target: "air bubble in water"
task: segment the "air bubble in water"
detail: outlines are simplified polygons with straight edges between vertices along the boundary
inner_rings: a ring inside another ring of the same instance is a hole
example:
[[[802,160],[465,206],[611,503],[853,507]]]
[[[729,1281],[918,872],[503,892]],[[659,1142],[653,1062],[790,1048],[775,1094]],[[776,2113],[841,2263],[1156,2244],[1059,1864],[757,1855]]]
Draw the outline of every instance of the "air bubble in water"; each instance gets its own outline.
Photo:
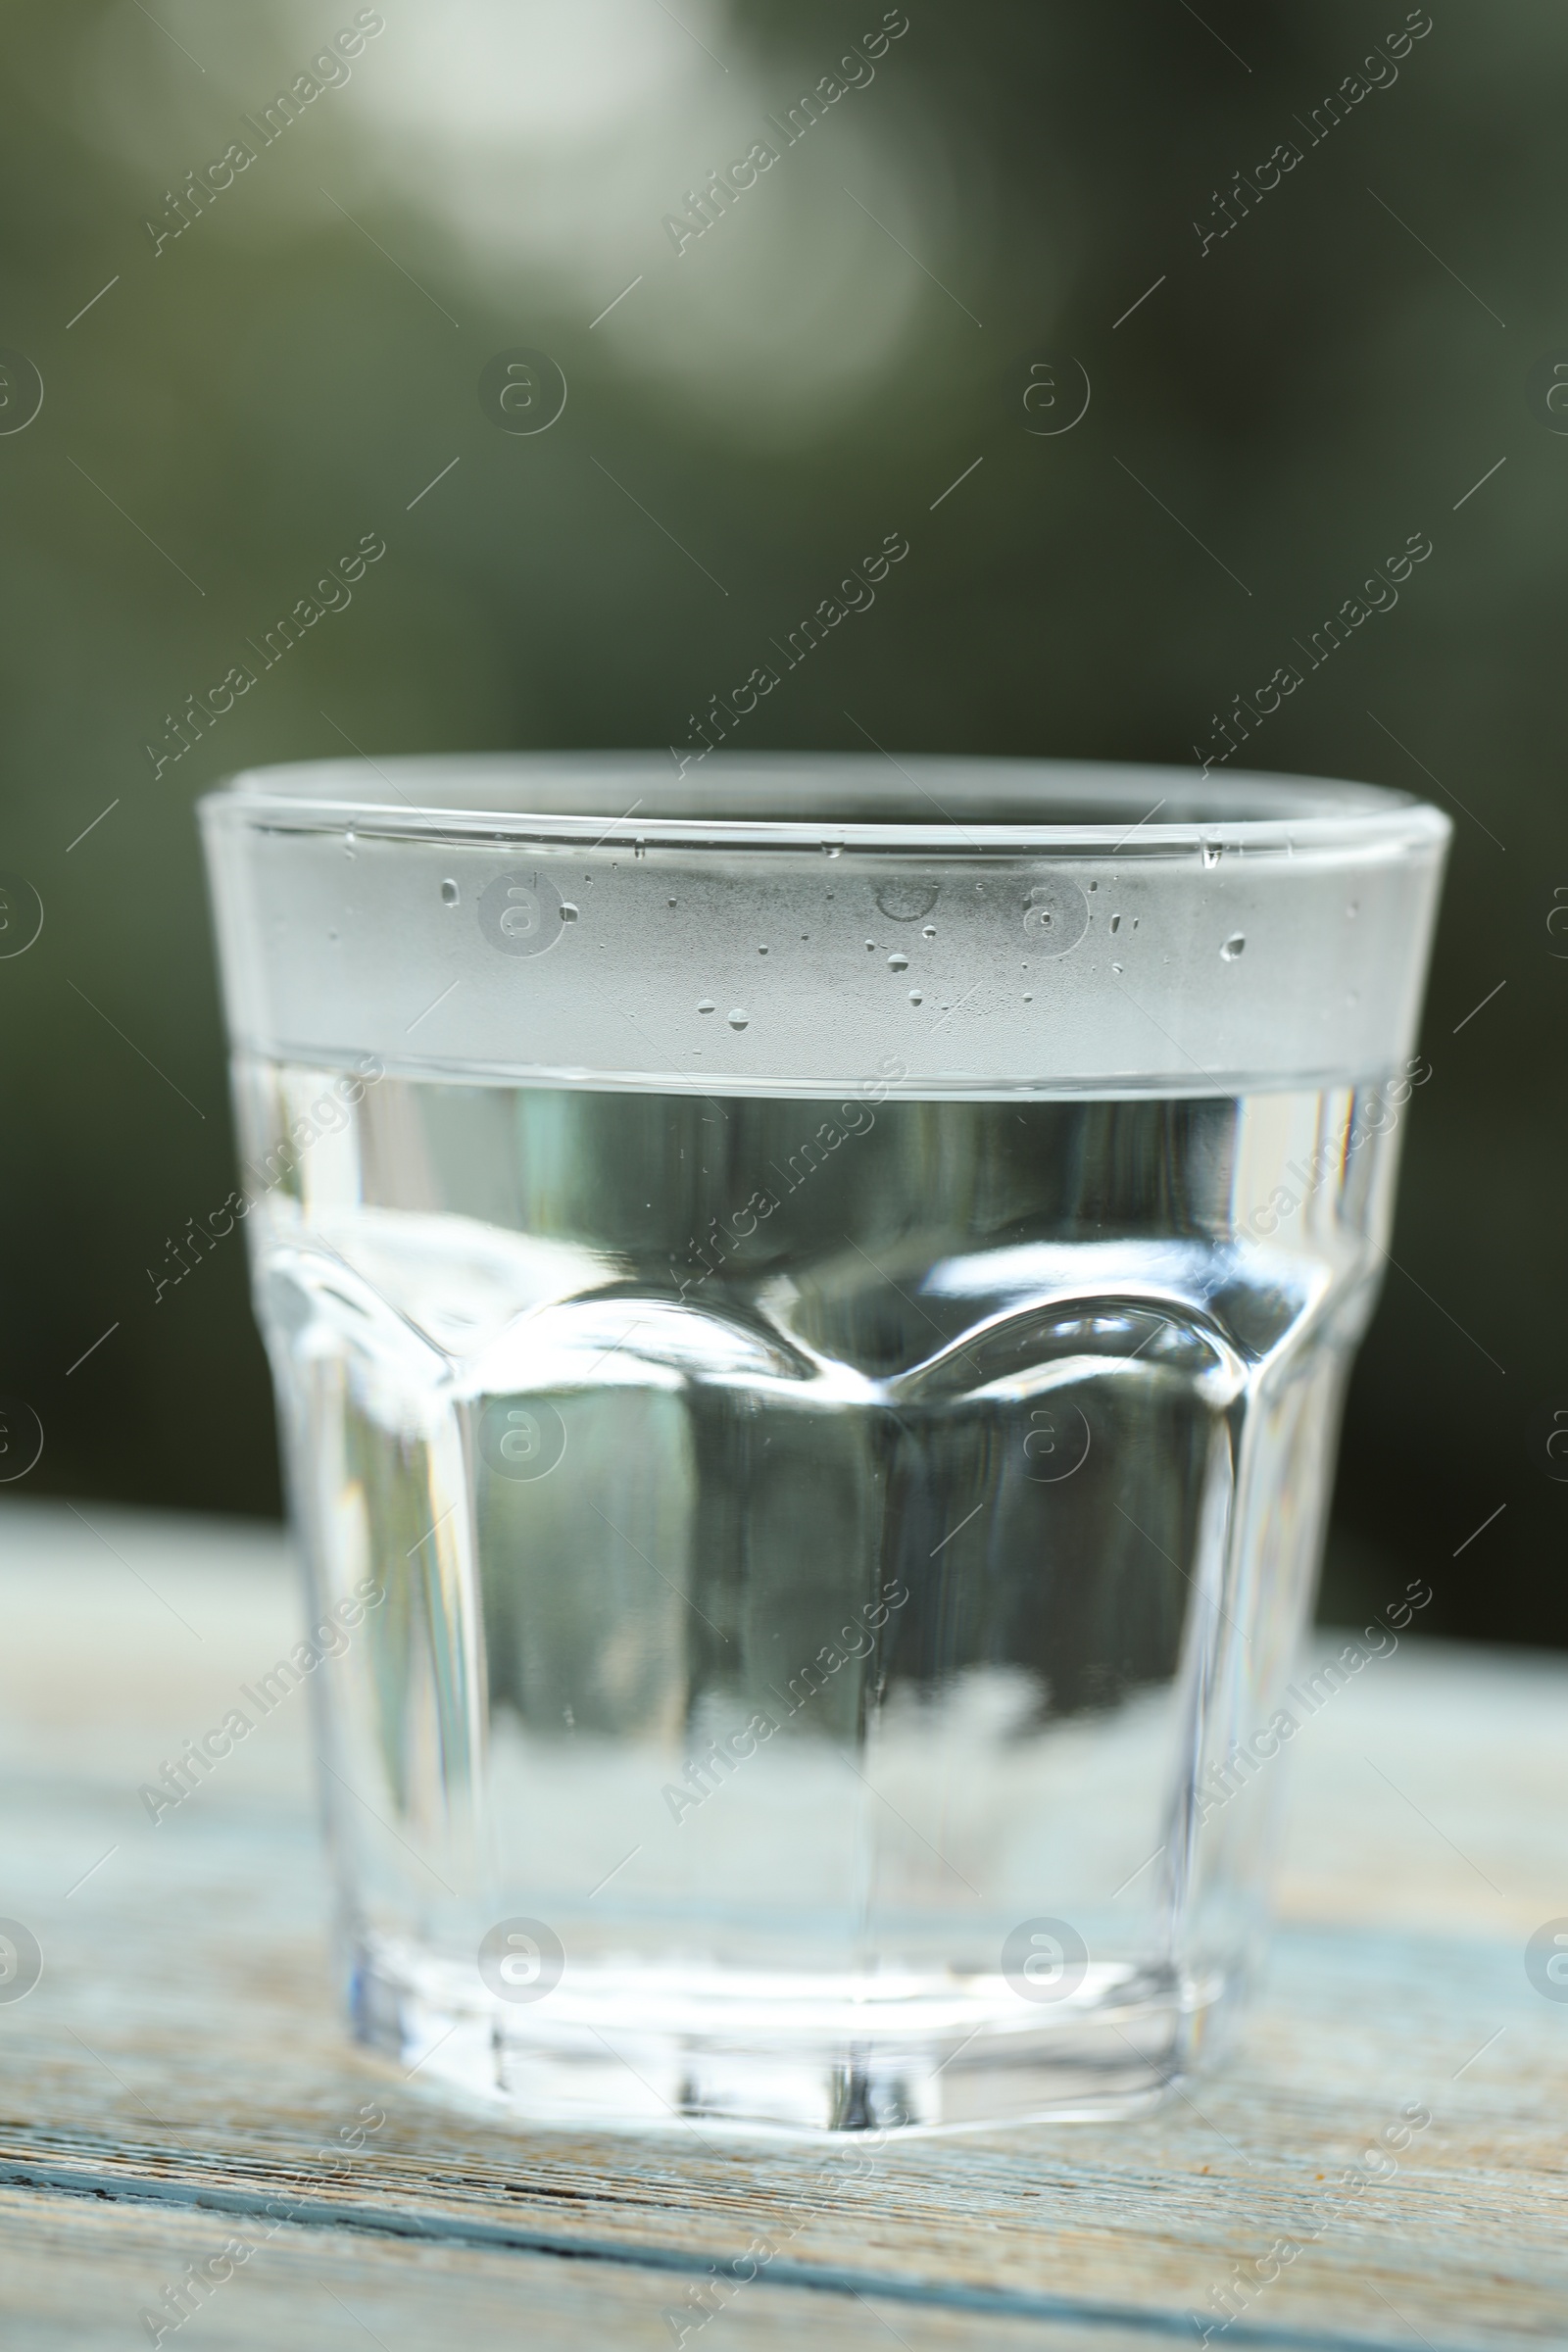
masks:
[[[1228,960],[1234,960],[1240,957],[1245,949],[1246,943],[1245,936],[1237,933],[1224,942],[1220,951],[1223,957]]]
[[[901,952],[895,952],[890,954],[887,960],[891,969],[898,973],[906,969],[908,965],[908,956]]]

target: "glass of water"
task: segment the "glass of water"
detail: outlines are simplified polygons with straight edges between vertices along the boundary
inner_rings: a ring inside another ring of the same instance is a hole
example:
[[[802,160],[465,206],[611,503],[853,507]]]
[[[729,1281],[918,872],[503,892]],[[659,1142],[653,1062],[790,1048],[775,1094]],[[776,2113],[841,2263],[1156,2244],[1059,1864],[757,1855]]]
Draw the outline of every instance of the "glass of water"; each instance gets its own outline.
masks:
[[[644,757],[465,757],[283,767],[245,775],[202,804],[226,990],[258,1312],[273,1363],[292,1509],[325,1647],[314,1680],[354,2030],[432,2082],[532,2119],[641,2125],[683,2116],[830,2132],[1136,2111],[1211,2043],[1258,1958],[1297,1642],[1309,1609],[1347,1366],[1378,1290],[1447,821],[1416,801],[1350,785],[1024,761],[713,756],[687,774]]]

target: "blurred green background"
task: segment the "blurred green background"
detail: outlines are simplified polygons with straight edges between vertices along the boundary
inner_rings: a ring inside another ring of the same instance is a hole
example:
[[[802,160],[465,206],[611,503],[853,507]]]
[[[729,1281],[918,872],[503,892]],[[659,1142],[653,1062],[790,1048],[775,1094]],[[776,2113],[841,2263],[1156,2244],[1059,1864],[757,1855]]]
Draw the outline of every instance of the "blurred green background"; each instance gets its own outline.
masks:
[[[1563,1007],[1568,989],[1568,847],[1561,769],[1568,441],[1545,394],[1568,340],[1559,172],[1568,21],[1544,0],[1432,15],[1389,4],[1261,12],[1220,0],[895,10],[838,5],[725,7],[720,0],[389,0],[382,12],[207,0],[15,0],[8,10],[0,441],[5,772],[0,866],[41,896],[42,935],[0,968],[4,1122],[0,1386],[41,1415],[48,1443],[24,1492],[265,1512],[278,1507],[270,1399],[237,1240],[155,1306],[149,1267],[232,1183],[223,1050],[191,801],[237,765],[363,749],[686,745],[701,714],[890,530],[912,549],[877,599],[758,709],[747,745],[862,749],[934,750],[1180,761],[1413,531],[1435,543],[1394,611],[1371,617],[1231,763],[1374,779],[1433,794],[1457,822],[1390,1278],[1350,1396],[1324,1605],[1333,1619],[1384,1604],[1417,1574],[1436,1588],[1425,1631],[1568,1642],[1562,1544],[1568,1501],[1544,1444],[1563,1370]],[[387,557],[175,764],[166,728],[368,531]],[[560,422],[537,437],[499,431],[476,396],[485,361],[519,344],[549,353],[570,387]],[[678,254],[664,218],[763,137],[780,159]],[[856,43],[866,66],[792,146],[770,129]],[[1033,363],[1054,367],[1056,408],[1023,405]],[[254,157],[226,188],[213,166],[239,140]],[[1262,193],[1280,141],[1301,159]]]

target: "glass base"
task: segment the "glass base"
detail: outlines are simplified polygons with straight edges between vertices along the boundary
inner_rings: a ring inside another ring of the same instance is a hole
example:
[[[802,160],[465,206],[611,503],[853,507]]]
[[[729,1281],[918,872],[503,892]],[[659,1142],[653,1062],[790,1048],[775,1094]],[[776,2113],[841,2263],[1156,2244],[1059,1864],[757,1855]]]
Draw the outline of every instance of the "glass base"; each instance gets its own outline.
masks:
[[[368,1937],[351,1947],[350,2008],[356,2036],[436,2089],[530,2123],[612,2129],[702,2122],[799,2134],[973,2130],[1010,2123],[1124,2118],[1149,2111],[1172,2081],[1190,2071],[1215,2020],[1224,1986],[1123,1966],[1092,1966],[1069,1999],[1026,2004],[999,1978],[878,1978],[850,1988],[843,1980],[780,1980],[737,1971],[581,1969],[536,2003],[491,1997],[470,1969],[403,1941]]]

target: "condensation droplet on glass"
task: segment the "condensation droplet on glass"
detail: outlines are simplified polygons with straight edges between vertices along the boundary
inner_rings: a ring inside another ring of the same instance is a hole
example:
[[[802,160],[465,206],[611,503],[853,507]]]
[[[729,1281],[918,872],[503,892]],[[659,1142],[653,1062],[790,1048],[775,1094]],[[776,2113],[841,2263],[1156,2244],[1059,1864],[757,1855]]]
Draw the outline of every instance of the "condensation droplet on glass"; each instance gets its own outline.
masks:
[[[758,953],[762,956],[766,956],[769,951],[768,946],[764,944],[759,944]]]
[[[697,1007],[699,1014],[710,1014],[716,1009],[714,1001],[706,999],[700,1002]]]
[[[564,923],[575,922],[579,916],[579,910],[576,906],[568,902],[563,902],[560,910],[561,920]]]
[[[919,1005],[923,1001],[922,992],[918,990],[910,990],[908,1000],[912,1005]]]
[[[677,902],[675,898],[669,898],[667,902],[668,906],[672,908],[676,907]]]
[[[1240,957],[1244,952],[1246,945],[1245,935],[1237,934],[1224,941],[1220,953],[1226,960],[1234,960]]]
[[[928,939],[933,939],[936,935],[936,926],[930,924],[923,926],[922,936]]]
[[[634,857],[640,858],[646,857],[646,845],[643,838],[639,837],[634,840]]]
[[[1201,858],[1204,868],[1212,868],[1219,863],[1221,853],[1221,845],[1204,840],[1201,845]]]
[[[821,846],[825,856],[831,858],[837,858],[841,854],[841,845],[823,842]]]
[[[459,902],[459,887],[455,880],[445,878],[440,885],[440,896],[443,903],[448,906],[456,906]]]
[[[1027,1004],[1032,1004],[1033,1000],[1031,993],[1026,992],[1023,997],[1023,1003]]]
[[[1088,886],[1090,893],[1098,891],[1098,881],[1092,880]]]
[[[1358,902],[1350,901],[1347,907],[1347,919],[1353,919],[1359,914]]]
[[[1109,932],[1113,935],[1118,932],[1121,922],[1121,916],[1118,912],[1110,918],[1109,927]]]
[[[890,968],[896,972],[901,972],[906,969],[908,965],[908,956],[901,952],[895,952],[890,954],[887,960]]]
[[[350,831],[345,834],[344,841],[344,855],[350,859],[354,859],[356,853],[356,837],[354,832]]]
[[[1113,974],[1119,976],[1122,974],[1124,968],[1121,963],[1113,962],[1111,968]]]
[[[736,1031],[744,1030],[749,1024],[749,1016],[745,1010],[740,1008],[734,1008],[728,1016],[729,1025]]]
[[[875,952],[876,943],[871,940],[866,940],[866,946],[867,952]]]

